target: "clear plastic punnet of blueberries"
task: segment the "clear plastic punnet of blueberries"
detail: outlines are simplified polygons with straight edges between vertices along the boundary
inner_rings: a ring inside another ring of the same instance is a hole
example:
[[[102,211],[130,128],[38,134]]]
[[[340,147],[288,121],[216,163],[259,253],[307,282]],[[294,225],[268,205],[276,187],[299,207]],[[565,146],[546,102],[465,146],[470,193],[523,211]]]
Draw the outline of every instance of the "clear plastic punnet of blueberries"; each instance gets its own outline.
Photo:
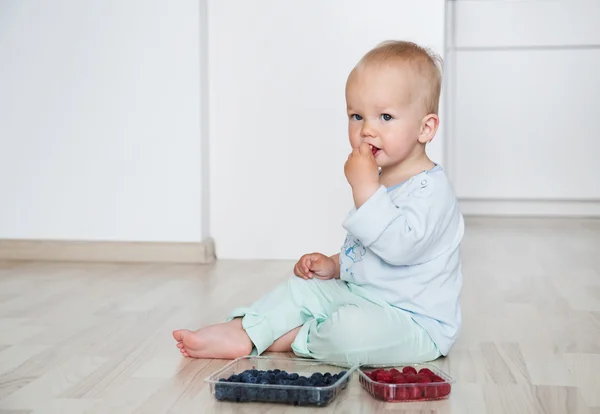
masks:
[[[246,356],[234,360],[204,380],[210,384],[211,392],[218,401],[239,402],[257,402],[280,403],[301,406],[327,406],[346,388],[355,371],[359,371],[361,386],[375,398],[390,402],[409,401],[419,399],[440,399],[448,396],[453,379],[434,367],[421,367],[422,373],[431,372],[428,378],[439,382],[434,384],[426,383],[423,378],[415,376],[413,385],[407,381],[414,378],[404,375],[401,381],[394,366],[391,377],[385,366],[363,370],[360,365],[346,366],[331,362],[306,359],[259,356]],[[415,367],[405,368],[412,373]]]

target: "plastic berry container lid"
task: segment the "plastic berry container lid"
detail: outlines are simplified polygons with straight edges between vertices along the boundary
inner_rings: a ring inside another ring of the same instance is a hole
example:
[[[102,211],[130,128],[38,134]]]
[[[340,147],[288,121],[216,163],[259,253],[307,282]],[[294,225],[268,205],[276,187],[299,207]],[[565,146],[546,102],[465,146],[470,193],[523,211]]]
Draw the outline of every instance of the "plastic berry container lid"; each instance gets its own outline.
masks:
[[[246,402],[258,402],[279,403],[300,406],[327,406],[345,389],[358,365],[348,367],[332,362],[307,359],[261,356],[246,356],[235,359],[205,379],[210,385],[211,394],[219,401],[242,403]]]
[[[388,402],[428,401],[446,399],[450,394],[455,380],[447,374],[433,365],[424,363],[420,364],[376,365],[363,365],[358,368],[359,380],[361,385],[373,398]]]

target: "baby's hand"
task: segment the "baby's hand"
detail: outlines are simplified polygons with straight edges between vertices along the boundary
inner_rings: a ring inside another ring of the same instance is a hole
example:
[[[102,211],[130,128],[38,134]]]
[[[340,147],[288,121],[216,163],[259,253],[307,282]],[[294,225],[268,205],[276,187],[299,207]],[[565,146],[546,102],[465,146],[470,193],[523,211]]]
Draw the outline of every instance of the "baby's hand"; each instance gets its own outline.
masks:
[[[347,179],[351,187],[356,208],[360,208],[379,188],[379,175],[378,166],[372,153],[370,146],[366,143],[362,143],[359,148],[355,148],[349,156],[344,168]]]
[[[295,265],[294,270],[295,275],[306,280],[315,277],[325,280],[334,278],[336,273],[336,267],[337,265],[333,259],[320,253],[304,254]]]
[[[346,177],[349,183],[354,189],[358,187],[374,187],[376,190],[379,186],[379,175],[378,166],[373,155],[371,148],[368,144],[363,143],[358,147],[353,149],[346,162],[344,168]]]

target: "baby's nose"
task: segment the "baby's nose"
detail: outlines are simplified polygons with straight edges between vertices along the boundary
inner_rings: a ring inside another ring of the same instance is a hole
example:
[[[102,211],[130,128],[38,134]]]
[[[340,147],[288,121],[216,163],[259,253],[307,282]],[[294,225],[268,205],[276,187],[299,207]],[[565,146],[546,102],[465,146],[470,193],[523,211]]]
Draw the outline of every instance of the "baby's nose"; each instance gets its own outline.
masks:
[[[365,122],[361,130],[361,136],[364,137],[374,137],[376,133],[375,129],[368,123]]]

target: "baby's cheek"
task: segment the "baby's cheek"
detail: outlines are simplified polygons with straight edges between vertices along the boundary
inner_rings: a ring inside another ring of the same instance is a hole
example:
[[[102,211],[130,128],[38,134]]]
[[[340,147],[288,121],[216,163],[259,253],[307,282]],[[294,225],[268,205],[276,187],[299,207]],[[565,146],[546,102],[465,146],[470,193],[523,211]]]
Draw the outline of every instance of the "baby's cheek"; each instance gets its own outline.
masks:
[[[388,148],[388,154],[394,157],[394,158],[398,157],[403,158],[409,154],[411,150],[411,145],[407,142],[401,138],[397,138],[399,139],[394,140]]]
[[[357,147],[361,144],[362,140],[360,136],[361,135],[351,134],[349,140],[352,148],[356,148]]]
[[[355,124],[351,123],[350,123],[348,127],[348,132],[351,143],[360,143],[362,139],[361,136],[361,131],[360,127]]]

